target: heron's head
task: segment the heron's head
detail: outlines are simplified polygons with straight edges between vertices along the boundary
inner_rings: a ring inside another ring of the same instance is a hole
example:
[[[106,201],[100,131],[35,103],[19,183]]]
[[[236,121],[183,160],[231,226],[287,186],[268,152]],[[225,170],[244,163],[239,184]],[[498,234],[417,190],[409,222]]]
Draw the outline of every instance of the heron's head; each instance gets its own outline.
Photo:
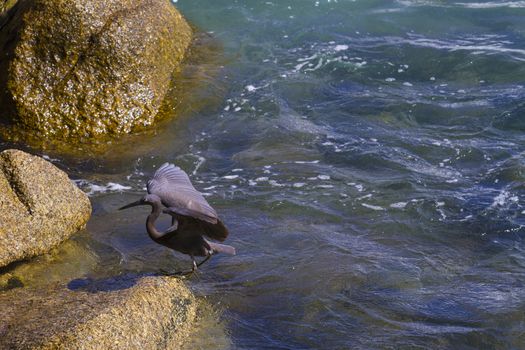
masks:
[[[118,209],[121,210],[129,208],[136,206],[144,205],[148,205],[152,206],[155,203],[161,203],[160,199],[157,195],[151,194],[147,194],[139,200],[126,205]]]

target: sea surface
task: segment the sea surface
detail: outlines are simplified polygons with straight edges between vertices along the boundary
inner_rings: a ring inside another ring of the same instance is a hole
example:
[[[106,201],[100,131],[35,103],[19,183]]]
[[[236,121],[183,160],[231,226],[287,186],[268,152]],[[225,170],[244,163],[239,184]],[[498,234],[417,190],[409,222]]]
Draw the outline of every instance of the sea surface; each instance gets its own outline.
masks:
[[[185,169],[231,230],[227,243],[237,247],[237,256],[216,256],[186,283],[210,304],[219,321],[210,321],[202,314],[202,329],[189,348],[280,349],[525,349],[525,1],[351,0],[275,0],[271,1],[177,0],[175,4],[197,30],[201,41],[215,48],[183,67],[183,80],[194,83],[177,115],[154,134],[145,136],[139,146],[128,144],[125,157],[116,152],[78,163],[49,155],[56,164],[68,171],[91,197],[95,211],[83,237],[98,244],[88,244],[99,259],[99,275],[172,271],[190,267],[190,258],[156,245],[147,236],[144,225],[147,207],[118,211],[119,207],[142,196],[146,181],[163,162],[172,162]],[[227,332],[227,339],[216,340],[217,329]],[[170,224],[168,217],[159,226]]]

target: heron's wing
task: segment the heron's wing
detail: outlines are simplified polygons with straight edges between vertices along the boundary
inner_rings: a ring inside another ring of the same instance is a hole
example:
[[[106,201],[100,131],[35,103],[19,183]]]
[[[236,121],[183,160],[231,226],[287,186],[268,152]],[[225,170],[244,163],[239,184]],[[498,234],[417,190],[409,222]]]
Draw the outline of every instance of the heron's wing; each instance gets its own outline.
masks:
[[[168,207],[165,212],[168,213],[170,212],[176,214],[183,216],[186,216],[194,218],[208,222],[212,224],[216,224],[217,222],[217,218],[213,218],[198,211],[187,208],[179,207]]]
[[[190,216],[213,224],[217,224],[218,216],[216,212],[199,192],[194,188],[187,174],[181,169],[173,164],[165,163],[156,171],[152,179],[148,181],[147,186],[148,193],[158,195],[165,206],[175,213],[186,216]]]
[[[207,222],[203,222],[201,225],[203,228],[205,235],[211,238],[221,242],[225,240],[226,239],[228,235],[228,231],[226,227],[224,225],[221,220],[217,220],[217,224],[212,224]]]
[[[229,233],[227,229],[224,225],[220,219],[216,219],[214,224],[208,220],[201,219],[194,215],[190,215],[186,210],[182,210],[179,208],[170,207],[163,210],[163,212],[169,214],[174,215],[177,220],[182,221],[179,224],[179,229],[186,230],[189,226],[193,232],[198,235],[204,235],[210,238],[221,242],[225,240]],[[199,219],[202,221],[196,220],[194,219]]]

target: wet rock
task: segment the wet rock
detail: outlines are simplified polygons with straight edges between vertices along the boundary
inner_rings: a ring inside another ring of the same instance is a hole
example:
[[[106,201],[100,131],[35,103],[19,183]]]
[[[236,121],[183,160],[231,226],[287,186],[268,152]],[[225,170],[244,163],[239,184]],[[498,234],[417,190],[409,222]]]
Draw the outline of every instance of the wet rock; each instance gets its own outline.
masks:
[[[173,72],[178,67],[191,40],[191,28],[169,0],[111,0],[107,1],[83,0],[20,0],[0,21],[0,52],[4,53],[0,58],[0,87],[4,93],[0,95],[0,104],[4,112],[3,119],[15,124],[26,130],[34,130],[43,136],[63,139],[74,138],[86,138],[127,133],[154,123],[163,99],[169,88]]]
[[[17,0],[0,0],[0,15],[5,11],[9,10],[12,6],[13,7]]]
[[[181,281],[172,277],[142,277],[125,276],[112,279],[93,281],[85,280],[73,281],[66,285],[56,285],[46,289],[18,288],[0,294],[0,306],[2,310],[0,321],[0,349],[178,349],[193,327],[197,305],[194,297]]]
[[[18,150],[7,150],[0,153],[0,267],[15,261],[41,254],[51,249],[85,226],[91,214],[91,205],[87,196],[73,184],[65,173],[40,157],[34,156]]]

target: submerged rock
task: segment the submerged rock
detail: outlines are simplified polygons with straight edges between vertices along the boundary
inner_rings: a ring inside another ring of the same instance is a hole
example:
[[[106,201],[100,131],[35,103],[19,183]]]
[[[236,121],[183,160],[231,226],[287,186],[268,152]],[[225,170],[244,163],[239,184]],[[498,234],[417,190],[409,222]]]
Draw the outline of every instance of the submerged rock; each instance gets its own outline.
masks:
[[[0,267],[15,261],[44,253],[54,247],[85,226],[91,214],[91,205],[87,196],[71,182],[66,173],[40,157],[34,156],[18,150],[7,150],[0,153]]]
[[[0,292],[19,287],[27,287],[42,288],[48,285],[70,280],[90,273],[98,268],[100,264],[117,263],[106,258],[103,262],[97,252],[91,251],[82,239],[78,240],[79,234],[75,236],[52,249],[47,253],[22,262],[12,264],[0,270]],[[109,266],[105,266],[104,271],[110,270]]]
[[[170,85],[172,74],[180,63],[191,40],[191,29],[182,16],[168,0],[112,0],[106,1],[84,0],[19,0],[15,6],[0,18],[0,50],[3,54],[0,58],[0,89],[5,90],[0,96],[0,105],[4,113],[3,119],[15,124],[27,130],[33,130],[44,136],[53,136],[57,138],[90,137],[127,133],[153,123]]]
[[[58,285],[47,288],[17,288],[0,294],[0,306],[2,310],[0,321],[0,349],[178,349],[193,327],[197,306],[194,296],[180,280],[172,277],[140,277],[127,276],[93,282],[88,280],[71,281],[68,286]]]

